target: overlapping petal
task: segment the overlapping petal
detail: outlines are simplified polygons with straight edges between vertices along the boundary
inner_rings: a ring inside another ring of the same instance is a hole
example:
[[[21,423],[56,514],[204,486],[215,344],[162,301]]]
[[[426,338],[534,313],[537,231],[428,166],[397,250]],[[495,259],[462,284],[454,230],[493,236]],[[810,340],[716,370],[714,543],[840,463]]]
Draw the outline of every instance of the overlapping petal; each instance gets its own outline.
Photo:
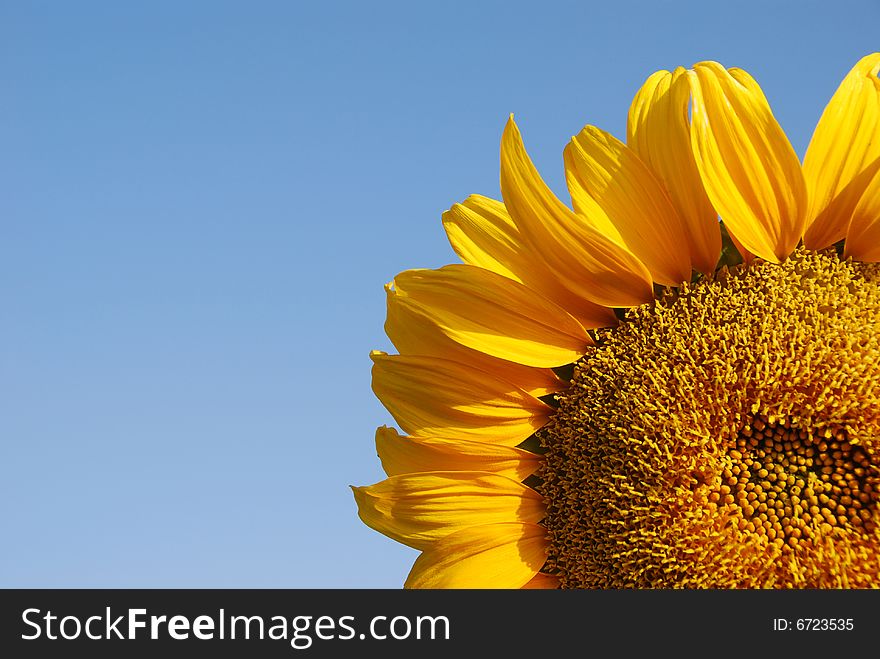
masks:
[[[546,549],[545,530],[536,524],[522,523],[507,523],[471,527],[446,536],[424,551],[415,562],[405,584],[405,588],[472,588],[521,588],[532,580],[546,561]]]
[[[803,233],[806,219],[806,189],[798,158],[781,128],[773,116],[768,103],[756,82],[744,71],[737,69],[726,70],[717,62],[703,62],[695,65],[690,75],[692,98],[691,136],[696,165],[708,196],[729,230],[747,250],[765,259],[777,262],[786,258],[798,243]]]
[[[352,488],[358,507],[359,516],[366,525],[402,543],[424,551],[447,535],[477,525],[517,522],[537,523],[544,516],[544,502],[538,493],[517,481],[503,476],[481,472],[436,472],[394,475],[372,486]]]
[[[691,278],[690,251],[683,248],[687,240],[682,221],[664,189],[647,167],[632,150],[612,135],[594,126],[588,125],[565,146],[564,155],[567,182],[575,210],[588,219],[602,218],[595,228],[609,234],[605,219],[612,225],[615,233],[611,235],[622,243],[643,262],[650,272],[654,281],[669,286],[677,286]]]
[[[853,212],[846,239],[844,254],[860,261],[871,262],[880,262],[880,159],[878,159],[871,169],[875,172],[862,194]]]
[[[389,291],[395,302],[424,317],[446,336],[460,344],[497,358],[535,367],[555,367],[577,361],[592,342],[583,326],[562,308],[519,283],[485,269],[464,264],[446,266],[436,270],[408,270],[396,276]]]
[[[513,384],[469,365],[434,357],[402,355],[388,355],[379,351],[373,351],[372,387],[375,394],[405,432],[418,437],[452,437],[515,446],[531,435],[549,420],[552,408]]]
[[[434,322],[411,305],[403,304],[400,297],[392,292],[390,284],[386,286],[387,313],[384,331],[401,355],[438,357],[469,365],[512,383],[533,396],[538,397],[560,391],[567,385],[551,368],[537,368],[499,359],[457,343],[440,330]]]
[[[471,195],[461,203],[455,204],[442,215],[443,225],[452,248],[465,263],[481,267],[519,282],[525,285],[561,306],[579,320],[584,327],[593,328],[617,325],[617,320],[612,310],[592,302],[566,288],[534,251],[525,248],[523,236],[508,213],[503,203],[480,195]]]
[[[465,263],[485,268],[524,284],[523,276],[529,276],[535,265],[534,258],[522,249],[522,237],[502,202],[480,195],[475,194],[456,204],[442,214],[443,225],[452,248]],[[552,285],[556,279],[547,273],[541,273],[547,275],[547,286]]]
[[[686,227],[686,239],[693,267],[704,274],[713,272],[718,261],[721,249],[721,237],[717,215],[703,188],[692,150],[688,112],[690,89],[686,69],[679,67],[672,72],[662,70],[651,75],[635,96],[629,111],[627,127],[627,144],[651,170],[658,180],[663,184]]]
[[[544,183],[526,152],[518,129],[511,117],[502,136],[501,157],[501,190],[506,208],[522,235],[527,248],[537,253],[562,284],[570,291],[600,305],[615,307],[635,306],[650,301],[653,297],[651,275],[642,262],[627,249],[584,221],[564,205]]]
[[[496,474],[521,481],[536,471],[540,463],[540,455],[518,448],[467,440],[440,438],[419,438],[400,435],[394,428],[380,427],[376,433],[376,450],[386,474],[392,476],[409,473],[440,471],[478,471]]]
[[[803,170],[810,194],[810,223],[804,236],[804,245],[810,249],[822,249],[845,237],[856,207],[874,179],[880,156],[880,53],[874,53],[861,59],[845,77],[826,107],[816,127],[804,159]],[[862,205],[862,210],[871,205],[869,201]]]

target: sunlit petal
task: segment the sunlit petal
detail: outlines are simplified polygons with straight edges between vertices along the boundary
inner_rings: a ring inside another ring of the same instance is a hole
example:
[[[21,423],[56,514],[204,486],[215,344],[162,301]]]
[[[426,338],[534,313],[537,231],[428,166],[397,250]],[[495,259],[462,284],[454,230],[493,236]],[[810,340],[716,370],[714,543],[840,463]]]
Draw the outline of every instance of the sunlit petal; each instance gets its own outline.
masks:
[[[689,73],[693,98],[691,134],[696,164],[708,196],[729,230],[748,251],[770,261],[781,261],[791,253],[802,237],[806,216],[806,189],[798,158],[781,128],[773,116],[766,99],[755,81],[744,71],[737,69],[726,70],[717,62],[701,62]]]

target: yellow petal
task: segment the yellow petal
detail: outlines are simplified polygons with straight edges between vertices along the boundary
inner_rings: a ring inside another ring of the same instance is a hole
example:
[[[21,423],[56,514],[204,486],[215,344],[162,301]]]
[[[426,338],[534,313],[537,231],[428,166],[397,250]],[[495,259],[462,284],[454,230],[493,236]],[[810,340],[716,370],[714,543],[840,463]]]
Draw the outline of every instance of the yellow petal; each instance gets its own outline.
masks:
[[[518,448],[465,440],[409,437],[398,434],[393,428],[379,427],[376,433],[376,450],[386,474],[392,476],[409,473],[440,471],[479,471],[497,474],[521,481],[536,471],[540,464],[541,456]]]
[[[434,357],[389,355],[373,350],[372,388],[375,394],[405,432],[418,437],[452,437],[515,446],[546,424],[552,411],[549,406],[510,383],[469,365]]]
[[[509,522],[538,522],[544,515],[543,499],[537,492],[514,480],[502,476],[480,472],[432,472],[394,476],[369,487],[352,487],[361,520],[368,526],[399,542],[418,549],[426,549],[445,536],[471,526]]]
[[[810,195],[809,225],[804,237],[805,246],[810,249],[821,249],[835,243],[846,235],[849,221],[872,175],[864,170],[880,157],[880,65],[880,53],[874,53],[861,59],[845,77],[826,107],[816,127],[805,156],[803,170]]]
[[[640,305],[653,299],[652,277],[641,261],[628,250],[604,235],[571,211],[553,194],[540,177],[524,148],[519,132],[511,116],[503,134],[501,150],[501,190],[505,205],[530,249],[535,251],[563,285],[572,292],[598,304],[611,307],[624,307]]]
[[[880,262],[880,159],[879,157],[868,171],[874,171],[873,177],[863,192],[853,213],[846,238],[844,256],[850,256],[856,260],[867,262]]]
[[[544,573],[539,572],[528,582],[522,586],[522,589],[560,589],[560,581],[558,577]]]
[[[534,251],[527,248],[523,237],[501,202],[478,195],[471,195],[462,203],[454,205],[442,215],[444,228],[452,248],[465,263],[481,267],[519,282],[538,292],[564,308],[589,329],[616,325],[618,321],[612,310],[589,301],[565,288]]]
[[[519,283],[479,267],[461,264],[446,266],[436,270],[419,269],[402,272],[393,280],[389,294],[397,297],[399,303],[422,315],[440,331],[457,343],[497,358],[535,367],[555,367],[575,362],[584,355],[585,350],[592,342],[583,326],[562,308]]]
[[[405,588],[438,589],[442,588],[459,589],[522,588],[538,573],[546,560],[546,529],[534,524],[508,523],[471,527],[442,538],[431,547],[423,552],[415,562],[405,583]]]
[[[587,218],[605,215],[616,229],[624,245],[643,262],[650,272],[654,281],[669,286],[676,286],[691,279],[691,260],[682,221],[665,191],[650,171],[633,151],[609,133],[588,125],[567,144],[564,152],[567,181],[575,210]]]
[[[523,249],[522,239],[519,232],[506,210],[503,203],[481,195],[471,195],[462,203],[453,205],[450,209],[442,214],[443,225],[452,248],[464,262],[484,268],[523,283],[519,273],[527,272],[533,267],[528,255]]]
[[[560,391],[569,385],[548,368],[537,368],[499,359],[464,346],[454,341],[441,331],[433,321],[393,292],[389,283],[386,287],[387,311],[385,329],[387,335],[400,354],[405,355],[438,357],[470,365],[514,384],[533,396],[537,397]]]
[[[679,66],[674,72],[659,71],[651,75],[635,96],[629,111],[627,130],[627,145],[634,150],[664,186],[686,227],[686,239],[694,268],[706,274],[713,272],[720,256],[721,240],[718,217],[705,192],[692,152],[688,112],[690,89],[686,70]]]
[[[747,250],[767,260],[777,262],[787,258],[802,237],[806,215],[806,189],[798,158],[781,128],[773,116],[766,99],[755,81],[740,69],[726,70],[717,62],[703,62],[696,65],[690,75],[693,98],[691,135],[696,164],[708,196],[729,230]]]

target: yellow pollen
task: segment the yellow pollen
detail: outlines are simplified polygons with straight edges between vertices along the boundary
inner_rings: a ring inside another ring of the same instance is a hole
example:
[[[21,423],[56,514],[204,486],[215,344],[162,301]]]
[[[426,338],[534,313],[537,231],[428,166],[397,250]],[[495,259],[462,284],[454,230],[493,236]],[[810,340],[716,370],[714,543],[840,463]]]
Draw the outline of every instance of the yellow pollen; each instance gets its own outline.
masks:
[[[880,587],[880,270],[880,266],[841,260],[833,250],[816,254],[800,249],[780,265],[760,261],[718,272],[715,276],[668,292],[653,304],[632,309],[621,326],[598,332],[598,341],[576,365],[571,389],[559,396],[559,407],[550,423],[538,433],[545,453],[537,487],[546,500],[549,556],[545,569],[559,577],[562,588]]]

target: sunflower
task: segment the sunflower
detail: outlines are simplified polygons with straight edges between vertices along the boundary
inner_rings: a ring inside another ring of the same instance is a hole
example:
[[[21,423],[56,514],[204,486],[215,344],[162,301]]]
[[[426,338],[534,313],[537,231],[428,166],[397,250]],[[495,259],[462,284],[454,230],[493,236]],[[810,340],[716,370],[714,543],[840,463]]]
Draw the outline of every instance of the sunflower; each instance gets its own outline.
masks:
[[[845,77],[821,116],[801,164],[758,85],[747,72],[708,61],[651,75],[635,95],[628,116],[626,143],[589,124],[563,150],[571,208],[553,194],[533,166],[512,116],[502,133],[500,175],[502,202],[473,194],[441,217],[451,246],[464,263],[402,272],[387,285],[387,335],[399,354],[373,351],[372,389],[405,434],[384,425],[376,433],[376,449],[388,479],[353,490],[360,517],[369,527],[420,551],[404,586],[411,588],[823,588],[880,586],[880,173],[880,52],[862,58]]]

